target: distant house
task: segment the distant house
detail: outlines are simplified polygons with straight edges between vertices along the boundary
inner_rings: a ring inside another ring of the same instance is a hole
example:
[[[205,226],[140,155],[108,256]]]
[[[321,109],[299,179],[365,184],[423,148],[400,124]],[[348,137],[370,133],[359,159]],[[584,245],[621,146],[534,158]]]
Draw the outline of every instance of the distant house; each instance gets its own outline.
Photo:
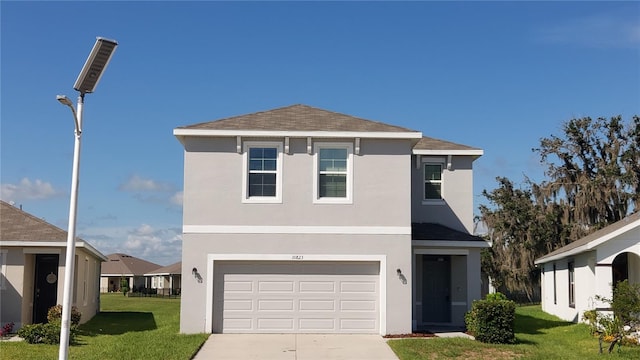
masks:
[[[0,285],[0,326],[14,321],[16,330],[26,324],[47,322],[47,311],[51,307],[62,303],[65,267],[67,232],[49,223],[3,201],[0,201],[0,266],[1,270]],[[72,303],[82,314],[81,323],[87,322],[100,310],[99,286],[101,263],[108,259],[87,242],[78,238],[76,242],[73,296]]]
[[[542,308],[545,312],[555,315],[567,321],[580,321],[585,310],[602,308],[608,306],[597,300],[598,296],[612,299],[612,286],[620,281],[627,280],[631,283],[640,284],[640,211],[626,218],[552,252],[536,260],[536,265],[541,268]]]
[[[181,271],[182,263],[178,262],[173,264],[163,267],[145,274],[146,277],[151,279],[151,289],[155,289],[157,294],[166,295],[179,295],[181,288]]]
[[[163,266],[129,255],[120,253],[115,253],[107,256],[108,260],[103,264],[102,268],[100,284],[100,291],[104,293],[109,292],[117,292],[121,291],[121,284],[125,280],[129,291],[137,291],[151,287],[151,282],[150,277],[145,276],[145,274],[160,268]]]

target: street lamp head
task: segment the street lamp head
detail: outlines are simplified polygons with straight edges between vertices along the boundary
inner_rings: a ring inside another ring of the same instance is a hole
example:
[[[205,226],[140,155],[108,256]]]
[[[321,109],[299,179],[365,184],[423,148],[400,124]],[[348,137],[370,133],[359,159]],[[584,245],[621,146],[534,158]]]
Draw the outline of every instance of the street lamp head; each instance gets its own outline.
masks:
[[[94,92],[96,86],[108,64],[118,43],[114,40],[98,37],[95,44],[80,73],[74,85],[74,89],[78,91],[82,94]]]
[[[57,95],[56,98],[61,104],[68,106],[73,106],[73,104],[69,98],[67,96],[63,95]]]

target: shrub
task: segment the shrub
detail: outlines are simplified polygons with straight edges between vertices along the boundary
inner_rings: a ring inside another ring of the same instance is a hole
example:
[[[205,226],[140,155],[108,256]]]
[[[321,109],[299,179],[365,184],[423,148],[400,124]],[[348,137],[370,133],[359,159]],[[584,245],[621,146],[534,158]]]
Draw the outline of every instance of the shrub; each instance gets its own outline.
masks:
[[[60,334],[61,324],[60,320],[55,320],[45,324],[35,324],[25,325],[20,329],[18,331],[18,335],[30,344],[37,344],[41,343],[46,344],[59,344],[60,340]],[[71,325],[69,335],[69,340],[70,344],[75,344],[78,333],[78,329],[76,325]]]
[[[8,322],[10,323],[6,323],[1,329],[0,327],[0,337],[3,337],[9,335],[13,330],[14,324],[15,326],[14,322]]]
[[[486,343],[495,343],[510,344],[515,343],[514,323],[515,317],[515,302],[503,299],[504,295],[500,294],[484,300],[474,301],[471,310],[465,316],[465,320],[468,331],[479,341]]]
[[[503,293],[497,292],[493,293],[490,293],[486,295],[486,300],[490,301],[503,300],[508,300],[506,296]]]
[[[63,311],[62,305],[57,305],[52,307],[48,309],[47,318],[48,322],[53,322],[57,320],[61,320],[62,316],[62,309]],[[71,314],[70,319],[72,325],[79,325],[81,318],[81,314],[76,306],[72,306]]]

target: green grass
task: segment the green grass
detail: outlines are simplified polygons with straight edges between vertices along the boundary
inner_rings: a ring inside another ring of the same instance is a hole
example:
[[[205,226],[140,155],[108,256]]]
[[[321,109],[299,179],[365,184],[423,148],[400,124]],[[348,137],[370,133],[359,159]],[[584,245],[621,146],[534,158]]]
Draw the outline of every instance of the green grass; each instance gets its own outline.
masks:
[[[149,359],[184,360],[191,359],[207,338],[209,334],[184,335],[179,333],[179,299],[149,298],[131,298],[116,294],[101,294],[101,313],[80,327],[81,333],[76,344],[69,348],[69,358],[86,360],[121,359]],[[58,359],[59,345],[28,344],[24,342],[0,342],[0,356],[1,360]]]
[[[523,306],[516,309],[515,329],[517,341],[516,345],[496,345],[486,344],[471,340],[459,338],[440,338],[392,340],[387,342],[401,360],[420,359],[441,359],[445,358],[462,359],[489,359],[493,360],[512,359],[537,359],[541,360],[556,359],[602,359],[603,356],[614,359],[640,359],[640,346],[623,346],[618,354],[617,347],[612,354],[607,354],[607,348],[604,349],[605,354],[599,354],[598,345],[598,339],[589,335],[589,328],[583,324],[576,324],[562,321],[541,311],[540,306]]]

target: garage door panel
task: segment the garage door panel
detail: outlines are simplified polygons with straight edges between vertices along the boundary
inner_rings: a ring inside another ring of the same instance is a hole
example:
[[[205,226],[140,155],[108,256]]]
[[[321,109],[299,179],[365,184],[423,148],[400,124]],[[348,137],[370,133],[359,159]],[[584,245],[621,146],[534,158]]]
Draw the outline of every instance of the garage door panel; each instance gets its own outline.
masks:
[[[305,263],[301,262],[281,263],[251,263],[232,262],[216,264],[214,271],[216,279],[223,283],[214,294],[214,325],[214,330],[231,333],[292,333],[296,332],[321,333],[377,333],[379,326],[379,266],[378,262],[358,263]],[[215,320],[221,316],[221,323]]]
[[[266,300],[262,299],[257,301],[258,303],[258,311],[294,311],[294,300]]]
[[[336,301],[334,300],[323,300],[315,299],[317,300],[310,299],[308,300],[299,300],[299,309],[301,312],[310,311],[335,311],[336,307],[335,305]]]
[[[331,281],[303,281],[303,280],[299,282],[299,291],[302,293],[312,292],[317,293],[335,293],[336,289],[335,288],[335,282]]]

